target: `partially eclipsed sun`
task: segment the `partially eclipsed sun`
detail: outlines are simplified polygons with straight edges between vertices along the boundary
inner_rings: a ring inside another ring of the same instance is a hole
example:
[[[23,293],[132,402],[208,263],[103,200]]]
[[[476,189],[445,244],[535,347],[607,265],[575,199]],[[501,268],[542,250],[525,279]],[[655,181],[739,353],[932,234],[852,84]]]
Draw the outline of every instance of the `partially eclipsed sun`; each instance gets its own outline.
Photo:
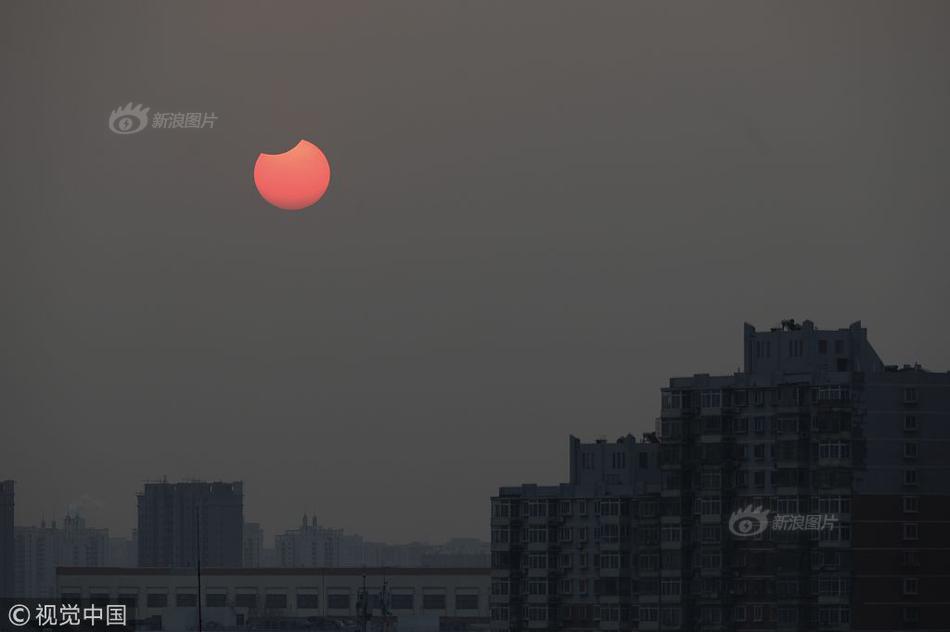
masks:
[[[305,140],[300,140],[295,147],[282,154],[259,154],[254,167],[254,182],[261,196],[269,203],[284,210],[296,211],[307,207],[317,202],[327,190],[330,178],[330,166],[324,153],[315,145]]]

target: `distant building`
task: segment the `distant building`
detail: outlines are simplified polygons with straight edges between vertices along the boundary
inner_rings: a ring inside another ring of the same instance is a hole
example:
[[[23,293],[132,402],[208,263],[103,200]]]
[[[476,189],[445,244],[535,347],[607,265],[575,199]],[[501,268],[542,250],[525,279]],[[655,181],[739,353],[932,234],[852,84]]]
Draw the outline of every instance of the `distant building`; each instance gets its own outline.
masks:
[[[200,562],[203,567],[240,567],[243,562],[243,484],[239,482],[192,482],[172,483],[164,482],[145,483],[143,492],[138,495],[138,564],[142,567],[195,567],[198,560],[197,534],[201,529]]]
[[[620,447],[605,443],[600,452],[572,443],[571,486],[502,488],[492,504],[492,627],[496,630],[548,629],[727,630],[896,630],[943,629],[950,620],[949,583],[945,570],[950,559],[946,527],[950,515],[950,373],[931,373],[917,366],[887,366],[880,359],[859,322],[844,329],[820,330],[811,322],[784,321],[781,326],[762,332],[747,324],[744,329],[744,369],[731,375],[674,377],[663,390],[657,432],[658,465],[647,455],[645,481],[659,480],[658,499],[619,487],[587,493],[587,503],[571,498],[585,474],[620,485],[631,482],[611,472],[630,458]],[[580,524],[580,508],[591,516],[592,525]]]
[[[137,536],[133,533],[132,538],[114,537],[109,538],[109,547],[108,566],[121,568],[138,566],[137,555]]]
[[[263,557],[264,541],[263,531],[259,523],[245,523],[243,533],[243,566],[246,568],[258,568],[262,566]]]
[[[315,516],[310,520],[304,514],[300,527],[286,531],[275,536],[275,547],[279,566],[285,568],[318,567],[341,567],[341,540],[344,536],[342,530],[320,526]],[[355,544],[350,537],[344,544],[344,550],[352,551]],[[362,541],[358,543],[361,548]]]
[[[47,598],[55,596],[55,575],[57,567],[77,566],[82,567],[103,567],[109,562],[109,537],[107,529],[88,528],[80,516],[66,516],[62,528],[58,528],[55,520],[49,527],[44,523],[38,527],[15,527],[15,596],[26,598]]]
[[[343,568],[367,566],[372,567],[488,567],[490,552],[490,544],[474,539],[455,539],[441,545],[433,545],[424,543],[394,544],[366,541],[361,535],[344,533],[342,529],[330,528],[318,524],[316,517],[309,519],[305,514],[300,527],[285,532],[276,536],[275,543],[278,566],[288,568],[324,567]]]
[[[14,510],[15,506],[15,484],[13,480],[0,481],[0,598],[14,596],[15,560]]]

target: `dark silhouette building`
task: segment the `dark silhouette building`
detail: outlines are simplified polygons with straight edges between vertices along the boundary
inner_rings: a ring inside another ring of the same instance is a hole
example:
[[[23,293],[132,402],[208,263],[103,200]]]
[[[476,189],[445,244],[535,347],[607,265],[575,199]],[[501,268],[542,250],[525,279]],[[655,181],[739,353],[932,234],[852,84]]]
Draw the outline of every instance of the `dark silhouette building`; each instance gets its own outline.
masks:
[[[243,484],[239,482],[186,482],[178,483],[157,482],[145,484],[143,492],[138,495],[138,526],[137,530],[139,567],[192,567],[197,565],[199,549],[201,566],[210,567],[241,567],[243,559]]]
[[[0,481],[0,597],[12,597],[14,593],[15,559],[14,555],[15,547],[14,522],[15,486],[12,480]]]
[[[950,374],[928,372],[917,366],[885,366],[859,322],[840,330],[819,330],[810,322],[787,321],[767,332],[744,326],[744,369],[726,377],[703,374],[671,379],[663,394],[657,432],[659,496],[593,491],[587,501],[597,515],[595,525],[583,541],[559,513],[549,519],[549,527],[564,536],[546,544],[550,563],[559,562],[546,576],[547,590],[531,580],[532,562],[524,557],[532,542],[531,521],[506,524],[494,513],[492,526],[507,530],[508,545],[493,544],[494,630],[585,629],[787,631],[945,629],[950,617],[950,580],[942,570],[950,559],[946,527],[950,505]],[[615,510],[622,516],[638,516],[620,536],[620,558],[615,560],[611,524]],[[576,556],[591,556],[584,594],[565,580],[576,581]],[[656,503],[659,512],[656,525],[641,519]],[[591,605],[582,618],[576,616],[578,601]],[[508,509],[524,516],[524,500]],[[610,463],[596,461],[594,465],[609,473]],[[512,495],[503,487],[495,503]]]

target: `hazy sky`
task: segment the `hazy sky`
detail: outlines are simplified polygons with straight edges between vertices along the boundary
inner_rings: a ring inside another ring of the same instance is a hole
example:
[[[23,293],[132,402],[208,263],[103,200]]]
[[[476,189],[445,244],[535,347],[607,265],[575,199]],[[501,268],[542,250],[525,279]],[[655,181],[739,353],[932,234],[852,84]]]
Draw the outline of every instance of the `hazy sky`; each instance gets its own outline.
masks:
[[[367,536],[398,541],[487,535],[488,497],[502,484],[564,481],[569,433],[588,439],[649,431],[658,412],[659,389],[671,375],[734,371],[741,362],[741,323],[769,327],[790,316],[837,328],[861,318],[885,362],[921,362],[934,369],[950,369],[948,210],[950,199],[950,2],[409,2],[6,3],[0,20],[3,208],[0,212],[0,477],[17,479],[17,523],[56,517],[81,498],[91,522],[125,533],[135,525],[135,493],[146,478],[244,479],[247,515],[272,533],[296,525],[302,512]],[[258,152],[284,152],[303,137],[324,148],[334,171],[329,193],[318,205],[297,215],[277,211],[258,198],[250,174]],[[108,113],[131,100],[159,112],[215,112],[215,129],[149,130],[123,137],[108,131]]]

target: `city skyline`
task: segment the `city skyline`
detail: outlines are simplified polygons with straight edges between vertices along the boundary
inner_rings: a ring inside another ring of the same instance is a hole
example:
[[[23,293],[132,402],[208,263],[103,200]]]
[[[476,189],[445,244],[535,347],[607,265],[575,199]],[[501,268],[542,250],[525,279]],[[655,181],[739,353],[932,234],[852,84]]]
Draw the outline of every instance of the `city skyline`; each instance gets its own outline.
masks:
[[[38,504],[22,497],[18,504],[16,526],[34,526],[51,521],[55,522],[61,516],[80,515],[86,518],[94,515],[93,523],[101,516],[102,503],[98,501],[96,491],[85,492],[78,498],[64,504],[59,514],[42,512],[38,521],[26,522],[29,518],[24,517],[20,503],[30,506]],[[392,540],[385,537],[375,537],[368,534],[357,525],[353,525],[347,517],[342,517],[338,522],[339,527],[351,533],[356,533],[384,543],[393,544],[411,544],[417,542],[440,542],[460,537],[484,538],[485,529],[473,528],[468,532],[453,534],[444,534],[433,537],[416,537],[410,536],[401,540]],[[260,524],[267,540],[273,542],[275,537],[297,523],[292,519],[285,523],[275,524],[259,519],[248,519],[246,522],[256,522]],[[648,420],[644,415],[643,423],[626,428],[620,436],[624,434],[638,434],[652,431],[656,418],[655,414]],[[117,528],[110,524],[96,524],[101,527],[109,529],[111,535],[122,537],[131,537],[135,531],[135,522],[126,531],[124,527]],[[141,486],[168,480],[167,476],[141,482],[132,496],[139,493]],[[611,436],[608,432],[593,432],[584,437],[588,439]],[[566,450],[563,455],[558,457],[562,469],[571,457]],[[322,512],[316,511],[307,504],[303,514],[318,516]],[[920,365],[917,361],[906,361],[898,364],[911,366]],[[193,477],[179,480],[175,482],[185,482],[199,479]],[[743,359],[740,354],[735,363],[739,367]],[[728,362],[711,363],[723,367],[728,366]],[[781,326],[784,319],[780,319],[773,324]],[[557,476],[545,482],[553,483]],[[22,489],[22,483],[17,482],[18,489]],[[934,370],[933,367],[922,366],[928,370]],[[224,480],[212,478],[208,481]],[[266,494],[268,490],[261,490]],[[567,435],[577,434],[572,432]]]
[[[91,520],[125,533],[135,524],[133,497],[143,480],[246,480],[247,515],[266,524],[294,524],[302,510],[332,517],[339,527],[389,542],[477,535],[487,529],[483,500],[511,480],[559,480],[566,461],[562,438],[573,434],[619,436],[652,428],[659,384],[683,368],[727,374],[742,362],[734,347],[744,320],[766,328],[790,317],[832,325],[862,319],[883,356],[940,370],[950,367],[947,214],[950,89],[946,80],[950,4],[942,2],[651,3],[371,1],[365,4],[209,2],[182,11],[174,4],[12,2],[0,27],[0,67],[16,90],[5,91],[0,247],[2,476],[19,480],[18,516],[29,525],[87,496]],[[332,183],[316,205],[300,212],[282,212],[261,199],[252,175],[259,154],[285,151],[304,138],[322,149],[333,168]],[[129,102],[149,108],[153,125],[170,113],[200,113],[214,125],[115,133],[109,116]]]

